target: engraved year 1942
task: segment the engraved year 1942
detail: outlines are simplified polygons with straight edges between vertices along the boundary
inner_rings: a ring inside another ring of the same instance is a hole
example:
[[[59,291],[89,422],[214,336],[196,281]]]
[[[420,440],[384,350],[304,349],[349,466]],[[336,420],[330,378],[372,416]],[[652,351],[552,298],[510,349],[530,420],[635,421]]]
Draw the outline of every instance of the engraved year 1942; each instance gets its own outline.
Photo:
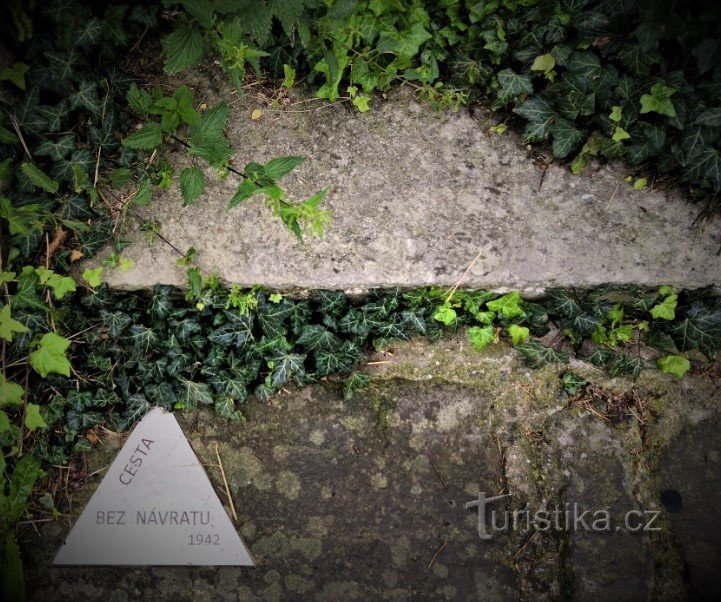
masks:
[[[219,540],[220,538],[218,534],[190,534],[189,537],[189,545],[219,545]]]

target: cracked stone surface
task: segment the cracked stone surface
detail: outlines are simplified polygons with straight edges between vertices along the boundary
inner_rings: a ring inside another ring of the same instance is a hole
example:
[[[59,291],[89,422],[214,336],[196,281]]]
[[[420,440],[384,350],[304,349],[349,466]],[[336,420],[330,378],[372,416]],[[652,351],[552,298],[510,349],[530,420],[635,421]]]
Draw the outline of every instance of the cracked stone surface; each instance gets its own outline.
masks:
[[[38,525],[39,534],[29,527],[20,536],[32,599],[157,600],[418,600],[574,600],[705,599],[718,588],[719,533],[718,486],[721,451],[719,396],[710,375],[697,373],[678,380],[655,371],[645,371],[637,382],[608,378],[591,366],[577,361],[572,368],[611,395],[634,391],[642,401],[635,416],[610,421],[570,400],[559,388],[559,366],[530,371],[505,344],[474,352],[461,334],[433,345],[421,340],[399,343],[381,363],[370,366],[371,386],[343,402],[340,381],[333,380],[283,394],[267,404],[251,403],[244,408],[247,424],[226,423],[204,409],[177,415],[189,440],[208,472],[222,502],[227,501],[214,454],[218,444],[238,515],[237,528],[254,555],[256,567],[59,568],[49,566],[58,546],[122,443],[122,437],[105,435],[102,445],[87,455],[89,478],[62,509],[70,519]],[[490,506],[497,512],[564,508],[575,503],[583,510],[609,510],[610,532],[524,526],[493,532],[490,541],[478,538],[476,512],[463,506],[481,493],[513,495]],[[659,511],[658,531],[633,533],[617,529],[627,511]],[[681,497],[681,507],[663,505],[661,493],[672,489]]]
[[[146,288],[158,283],[184,285],[186,270],[177,265],[178,254],[162,242],[151,243],[136,226],[146,218],[160,222],[162,235],[180,250],[198,249],[197,263],[230,282],[245,286],[260,284],[276,290],[315,289],[366,290],[373,287],[453,285],[477,254],[482,253],[463,284],[469,288],[518,289],[531,293],[551,287],[588,287],[609,283],[693,287],[721,282],[721,264],[716,254],[721,245],[721,225],[717,219],[701,228],[691,224],[700,209],[672,190],[635,190],[622,179],[628,173],[618,166],[593,166],[577,177],[564,165],[551,165],[543,172],[517,136],[490,133],[491,122],[480,112],[439,113],[419,103],[408,89],[394,92],[364,115],[352,111],[344,104],[325,105],[293,90],[293,103],[284,109],[266,109],[259,120],[250,120],[251,111],[262,104],[250,93],[238,99],[220,74],[210,66],[171,82],[195,88],[196,98],[212,105],[225,99],[231,107],[228,132],[237,166],[285,155],[306,155],[306,163],[281,181],[293,198],[302,199],[321,189],[328,189],[326,206],[333,211],[332,223],[324,240],[297,241],[257,198],[225,211],[238,183],[232,175],[223,182],[208,168],[206,192],[194,205],[184,208],[177,184],[168,192],[159,192],[148,207],[137,209],[139,219],[128,224],[132,246],[123,253],[136,263],[131,271],[107,270],[106,281],[120,289]],[[168,157],[178,172],[189,163],[181,152]]]

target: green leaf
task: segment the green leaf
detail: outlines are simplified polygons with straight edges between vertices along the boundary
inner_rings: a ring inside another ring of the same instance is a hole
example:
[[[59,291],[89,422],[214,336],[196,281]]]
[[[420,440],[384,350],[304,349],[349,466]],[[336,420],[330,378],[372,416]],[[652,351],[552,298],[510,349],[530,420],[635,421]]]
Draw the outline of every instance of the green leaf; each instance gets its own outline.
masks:
[[[616,123],[620,122],[620,121],[622,117],[622,110],[620,106],[612,106],[612,111],[609,117],[610,120]]]
[[[260,191],[262,189],[249,179],[244,179],[238,187],[234,195],[229,202],[228,209],[231,209]]]
[[[360,389],[369,386],[370,382],[370,377],[364,373],[354,372],[344,381],[344,393],[343,397],[346,401],[350,400],[355,392]]]
[[[553,69],[556,63],[555,59],[552,54],[544,54],[536,57],[531,67],[531,71],[542,71],[545,73],[547,73]]]
[[[10,405],[21,405],[24,394],[24,390],[23,387],[15,383],[8,381],[4,375],[0,373],[0,408]]]
[[[2,574],[0,580],[1,591],[3,599],[10,601],[21,601],[26,599],[25,590],[25,581],[22,560],[20,554],[20,550],[15,539],[12,529],[8,529],[4,536],[3,544],[0,548],[0,564],[3,568]]]
[[[495,312],[500,313],[507,319],[512,319],[516,317],[520,317],[525,315],[524,311],[521,307],[522,300],[519,293],[515,291],[503,296],[495,300],[487,302],[488,309]]]
[[[97,288],[102,284],[102,279],[103,267],[99,267],[94,269],[88,268],[85,269],[82,275],[82,277],[87,283],[91,288]]]
[[[284,156],[273,159],[264,165],[264,172],[267,177],[274,181],[278,180],[287,174],[293,169],[305,161],[305,157],[297,156]]]
[[[614,127],[614,132],[611,139],[615,142],[619,142],[628,139],[632,136],[622,128],[618,126]]]
[[[185,69],[195,67],[199,65],[205,51],[206,47],[202,32],[199,31],[186,24],[182,24],[173,32],[164,39],[162,43],[165,59],[164,68],[165,72],[170,74],[177,73]]]
[[[641,108],[640,113],[645,114],[645,113],[654,112],[671,117],[676,117],[676,111],[670,97],[676,92],[675,88],[668,87],[658,82],[651,87],[651,93],[642,95],[640,100]]]
[[[352,100],[352,104],[357,108],[359,112],[364,113],[370,110],[369,101],[370,103],[371,98],[370,96],[362,94],[355,96]]]
[[[196,167],[192,166],[183,169],[180,174],[180,187],[184,202],[184,206],[191,204],[200,196],[205,192],[205,176],[202,170]]]
[[[565,370],[561,375],[561,380],[562,386],[568,395],[573,396],[577,395],[580,389],[585,387],[589,382],[571,370]]]
[[[50,373],[57,373],[69,377],[70,375],[70,363],[65,354],[66,351],[70,345],[71,341],[54,333],[46,333],[40,341],[37,349],[30,354],[30,364],[44,379]]]
[[[292,88],[295,82],[296,74],[296,70],[290,66],[284,63],[283,68],[284,74],[284,78],[282,86],[288,89]]]
[[[10,342],[13,342],[13,333],[21,333],[28,332],[28,329],[25,325],[11,317],[11,308],[9,304],[5,304],[0,311],[0,338],[4,339]]]
[[[449,326],[455,322],[457,318],[457,312],[451,307],[450,302],[446,301],[444,304],[437,309],[433,316],[435,320],[440,322],[447,326]]]
[[[228,117],[228,106],[224,101],[216,106],[207,110],[201,114],[197,124],[190,129],[190,137],[199,141],[223,137]]]
[[[527,342],[530,338],[530,332],[528,328],[523,326],[520,326],[516,324],[511,324],[508,328],[508,332],[511,338],[512,344],[515,346],[521,343]]]
[[[507,68],[498,72],[497,77],[499,88],[498,95],[500,100],[509,100],[523,94],[529,94],[533,92],[533,85],[529,75],[515,73],[512,69]]]
[[[421,45],[432,37],[430,33],[426,30],[421,22],[415,22],[412,26],[406,29],[399,31],[392,29],[382,31],[378,39],[376,46],[379,53],[391,53],[399,56],[408,57],[412,57],[417,54]]]
[[[16,62],[11,66],[0,71],[0,81],[10,81],[22,90],[26,90],[25,83],[25,75],[29,69],[28,65],[20,62]]]
[[[550,132],[553,137],[552,149],[555,157],[564,158],[579,148],[586,138],[587,133],[574,127],[573,123],[565,119],[557,118],[554,124],[550,128]]]
[[[31,183],[49,193],[54,194],[58,191],[59,183],[49,177],[45,174],[33,164],[24,161],[21,165],[22,172],[27,176]]]
[[[140,130],[122,139],[122,144],[126,147],[137,150],[153,150],[161,146],[163,141],[163,134],[160,124],[153,122],[144,123]]]
[[[45,422],[40,414],[40,406],[33,403],[28,403],[26,409],[24,424],[31,432],[38,428],[47,428],[48,426]]]
[[[656,319],[671,320],[675,320],[675,310],[677,306],[677,302],[678,296],[675,294],[670,294],[663,301],[659,303],[650,310],[651,315]]]
[[[480,350],[484,348],[494,341],[495,337],[495,329],[492,325],[480,327],[475,326],[468,329],[468,337],[474,348]]]
[[[153,104],[153,100],[150,94],[146,91],[133,83],[130,87],[126,96],[126,99],[131,109],[140,117],[145,117],[150,111]]]
[[[54,271],[40,267],[35,270],[39,277],[39,283],[48,287],[51,288],[56,299],[62,299],[67,293],[76,291],[76,284],[74,280],[71,276],[63,276],[54,272]]]
[[[708,127],[716,127],[721,126],[721,107],[713,107],[715,108],[710,108],[700,113],[694,123],[696,125]]]
[[[515,347],[524,357],[529,366],[533,368],[537,368],[541,367],[547,363],[568,363],[568,354],[557,352],[550,347],[545,346],[535,340],[530,340]]]
[[[691,368],[689,360],[682,356],[676,355],[669,355],[658,359],[657,364],[660,370],[665,373],[673,375],[679,378],[683,377]]]
[[[5,518],[11,521],[19,519],[27,507],[28,500],[36,481],[40,474],[40,462],[35,456],[30,453],[26,453],[18,461],[15,466],[9,485],[9,491],[7,497],[7,514]]]

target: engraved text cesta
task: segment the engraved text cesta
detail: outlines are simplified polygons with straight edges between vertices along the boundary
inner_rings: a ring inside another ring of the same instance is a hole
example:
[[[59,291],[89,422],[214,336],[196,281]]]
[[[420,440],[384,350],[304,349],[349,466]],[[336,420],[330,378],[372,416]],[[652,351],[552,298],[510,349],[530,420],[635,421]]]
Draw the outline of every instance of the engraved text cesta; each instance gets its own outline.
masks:
[[[120,482],[125,485],[130,485],[134,476],[143,464],[144,458],[148,456],[151,447],[154,443],[154,441],[149,439],[141,439],[141,442],[132,453],[128,462],[119,476]]]

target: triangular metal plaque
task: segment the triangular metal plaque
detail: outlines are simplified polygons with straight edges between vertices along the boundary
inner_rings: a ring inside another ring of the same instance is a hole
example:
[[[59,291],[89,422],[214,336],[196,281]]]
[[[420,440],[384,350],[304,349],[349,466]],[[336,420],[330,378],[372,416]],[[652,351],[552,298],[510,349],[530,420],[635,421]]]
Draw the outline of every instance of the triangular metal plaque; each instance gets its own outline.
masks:
[[[148,413],[135,428],[61,547],[54,561],[55,565],[146,565],[253,566],[253,560],[226,513],[197,457],[190,446],[173,414],[156,407]]]

